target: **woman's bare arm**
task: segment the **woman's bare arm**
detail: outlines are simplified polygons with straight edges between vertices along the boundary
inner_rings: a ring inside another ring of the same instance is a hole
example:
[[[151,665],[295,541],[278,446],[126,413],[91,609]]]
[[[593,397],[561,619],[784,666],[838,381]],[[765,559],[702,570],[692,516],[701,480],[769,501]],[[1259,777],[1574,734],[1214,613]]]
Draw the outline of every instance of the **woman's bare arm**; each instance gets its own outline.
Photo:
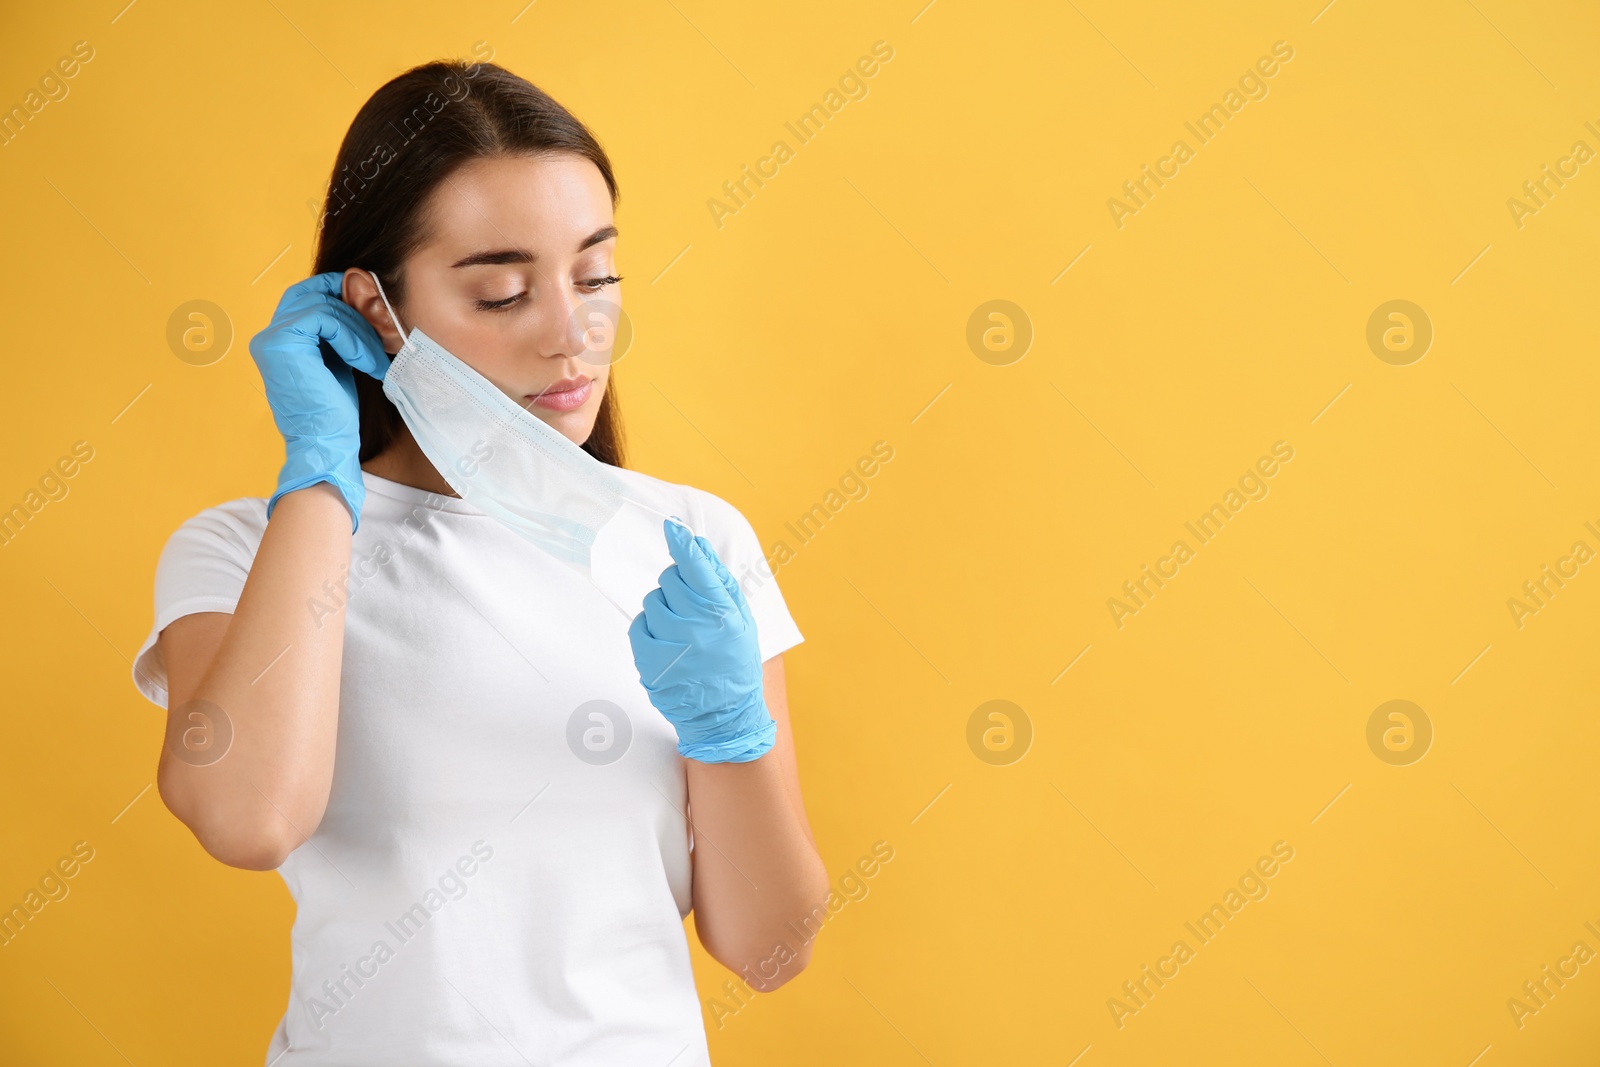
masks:
[[[697,935],[712,957],[738,973],[757,991],[774,990],[805,967],[811,955],[811,939],[796,931],[820,928],[830,887],[804,808],[789,721],[782,655],[763,664],[764,699],[778,729],[772,749],[755,761],[710,764],[688,759],[687,776],[694,836],[692,901]]]
[[[326,601],[325,582],[339,583],[351,556],[351,515],[333,484],[320,482],[282,496],[273,511],[234,613],[204,612],[184,616],[163,629],[158,639],[168,674],[168,728],[156,782],[163,800],[210,854],[227,865],[254,870],[274,869],[317,828],[325,810],[333,769],[344,632],[344,612],[318,617],[311,611],[312,600]],[[219,759],[213,751],[196,753],[182,742],[185,730],[208,729],[219,739],[231,728],[231,744]]]

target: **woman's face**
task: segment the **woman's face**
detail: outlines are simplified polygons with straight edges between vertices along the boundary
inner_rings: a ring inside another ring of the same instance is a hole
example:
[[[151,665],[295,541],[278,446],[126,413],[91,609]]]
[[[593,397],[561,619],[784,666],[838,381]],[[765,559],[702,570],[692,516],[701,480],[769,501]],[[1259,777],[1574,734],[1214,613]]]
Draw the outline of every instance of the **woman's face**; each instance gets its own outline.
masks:
[[[518,156],[473,160],[441,182],[424,206],[425,243],[404,262],[405,301],[394,308],[405,330],[418,328],[577,445],[592,433],[608,378],[611,347],[621,296],[615,275],[616,232],[609,190],[599,170],[584,157],[566,153],[538,158]],[[403,344],[367,274],[347,274],[347,294],[378,330],[390,352]]]

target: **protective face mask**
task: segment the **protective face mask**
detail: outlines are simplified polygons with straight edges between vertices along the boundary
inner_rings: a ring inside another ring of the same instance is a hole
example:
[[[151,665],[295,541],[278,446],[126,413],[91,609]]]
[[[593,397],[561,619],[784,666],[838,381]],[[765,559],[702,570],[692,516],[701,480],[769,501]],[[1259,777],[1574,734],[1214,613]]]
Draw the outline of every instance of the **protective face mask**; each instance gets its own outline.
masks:
[[[600,461],[535,415],[416,327],[406,335],[375,274],[372,275],[389,314],[405,342],[386,372],[382,390],[395,405],[424,455],[456,493],[559,561],[580,573],[630,620],[636,614],[619,605],[593,577],[591,553],[601,531],[629,505],[688,527],[678,516],[668,516],[640,501],[613,466]]]

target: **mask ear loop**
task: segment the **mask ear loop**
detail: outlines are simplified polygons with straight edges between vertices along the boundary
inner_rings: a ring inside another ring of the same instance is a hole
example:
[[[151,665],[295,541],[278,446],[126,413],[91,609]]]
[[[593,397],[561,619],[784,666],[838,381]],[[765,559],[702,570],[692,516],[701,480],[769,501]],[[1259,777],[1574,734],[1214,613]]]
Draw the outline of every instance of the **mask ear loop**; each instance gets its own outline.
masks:
[[[677,515],[668,515],[658,511],[624,494],[624,500],[658,517],[671,520],[688,531],[692,539],[698,535],[686,521]]]
[[[374,272],[368,271],[378,289],[381,297],[390,317],[399,333],[403,347],[406,341],[406,333],[392,307],[388,301],[380,280]]]

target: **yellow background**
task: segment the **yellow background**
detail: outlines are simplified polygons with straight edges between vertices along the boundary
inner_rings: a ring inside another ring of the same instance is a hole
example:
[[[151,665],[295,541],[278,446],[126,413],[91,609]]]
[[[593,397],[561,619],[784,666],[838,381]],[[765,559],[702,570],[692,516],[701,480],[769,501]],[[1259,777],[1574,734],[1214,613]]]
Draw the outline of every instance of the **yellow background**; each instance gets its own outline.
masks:
[[[176,4],[110,3],[12,6],[0,27],[0,103],[10,107],[80,38],[96,55],[0,156],[5,369],[0,502],[9,507],[79,439],[96,455],[0,555],[8,623],[0,902],[12,903],[80,839],[97,855],[0,957],[0,1058],[9,1063],[257,1064],[286,1001],[291,903],[278,875],[230,870],[207,857],[151,790],[163,716],[132,689],[127,662],[150,626],[153,564],[170,531],[205,505],[272,491],[283,452],[246,346],[287,286],[309,273],[314,214],[340,137],[366,96],[410,64],[470,53],[477,40],[589,122],[614,158],[623,191],[619,266],[639,341],[617,369],[636,467],[725,495],[772,544],[881,439],[895,456],[778,574],[806,642],[785,657],[808,811],[835,880],[882,839],[895,856],[825,929],[807,973],[708,1030],[718,1064],[1574,1064],[1600,1054],[1600,963],[1590,963],[1519,1030],[1505,1003],[1600,925],[1595,704],[1600,564],[1591,563],[1519,629],[1506,602],[1599,524],[1594,303],[1600,162],[1591,162],[1519,229],[1506,202],[1600,124],[1595,10],[1573,2],[1074,4],[575,4]],[[1296,451],[1255,500],[1119,630],[1106,605],[1280,439]],[[1106,205],[1279,40],[1295,49],[1268,87],[1120,229]],[[1281,839],[1295,859],[1120,1029],[1107,1005]],[[197,298],[223,306],[236,334],[225,358],[201,368],[176,359],[164,336],[172,309]],[[1393,298],[1422,306],[1436,334],[1424,359],[1394,367],[1367,348],[1367,318]],[[1367,718],[1393,698],[1424,708],[1436,735],[1420,762],[1392,767],[1367,747]],[[973,310],[999,298],[1023,309],[1033,346],[1009,366],[981,361],[965,340]],[[975,708],[1011,700],[1033,725],[1032,748],[1005,767],[980,761],[966,739]],[[809,145],[784,130],[881,39],[895,53]],[[707,203],[782,137],[795,157],[720,229]],[[703,1001],[729,977],[695,945]]]

